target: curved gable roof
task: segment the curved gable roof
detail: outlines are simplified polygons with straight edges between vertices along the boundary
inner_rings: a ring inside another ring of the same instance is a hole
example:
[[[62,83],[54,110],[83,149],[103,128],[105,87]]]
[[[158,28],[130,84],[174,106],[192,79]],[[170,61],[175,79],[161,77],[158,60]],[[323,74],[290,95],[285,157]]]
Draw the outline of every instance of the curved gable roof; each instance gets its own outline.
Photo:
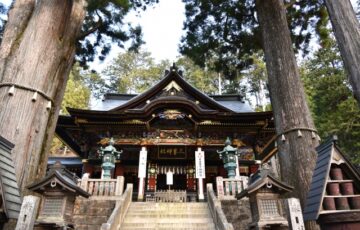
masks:
[[[186,93],[190,95],[201,103],[207,106],[213,110],[217,110],[220,112],[233,112],[232,110],[220,104],[210,97],[204,94],[192,86],[183,79],[177,71],[176,67],[171,67],[171,70],[166,74],[164,78],[151,88],[143,93],[136,96],[131,99],[125,103],[119,106],[109,110],[113,112],[118,111],[123,111],[129,109],[134,109],[138,106],[145,101],[149,100],[158,94],[163,90],[174,82]]]

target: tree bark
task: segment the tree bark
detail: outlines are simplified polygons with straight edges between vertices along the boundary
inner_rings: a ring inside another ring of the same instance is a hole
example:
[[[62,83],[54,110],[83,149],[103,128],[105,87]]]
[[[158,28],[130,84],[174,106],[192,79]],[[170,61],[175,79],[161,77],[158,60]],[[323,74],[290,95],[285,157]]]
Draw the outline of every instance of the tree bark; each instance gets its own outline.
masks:
[[[263,44],[268,74],[269,88],[278,139],[279,156],[282,180],[294,187],[292,195],[300,199],[303,209],[305,203],[307,194],[311,183],[313,171],[315,167],[317,155],[315,149],[318,144],[318,139],[313,137],[315,132],[315,128],[308,105],[307,104],[303,87],[299,74],[286,17],[286,13],[283,0],[256,0],[256,5],[259,22],[262,33]],[[315,222],[306,223],[307,229],[319,229]],[[284,136],[286,141],[282,140]]]
[[[334,31],[337,42],[339,46],[344,65],[347,72],[350,84],[351,84],[354,96],[360,107],[360,39],[360,24],[356,17],[355,12],[351,4],[350,0],[325,0],[326,5]]]
[[[1,103],[0,116],[0,134],[15,144],[12,154],[15,166],[18,182],[22,195],[27,194],[25,186],[44,175],[47,163],[48,152],[55,128],[60,107],[69,73],[74,59],[76,39],[80,32],[86,11],[85,6],[86,0],[17,0],[9,13],[8,22],[5,29],[2,43],[0,49],[0,99]],[[9,95],[8,91],[12,85],[16,85],[13,96]],[[47,110],[48,101],[52,101],[52,108]],[[38,92],[36,101],[32,101],[35,91]]]

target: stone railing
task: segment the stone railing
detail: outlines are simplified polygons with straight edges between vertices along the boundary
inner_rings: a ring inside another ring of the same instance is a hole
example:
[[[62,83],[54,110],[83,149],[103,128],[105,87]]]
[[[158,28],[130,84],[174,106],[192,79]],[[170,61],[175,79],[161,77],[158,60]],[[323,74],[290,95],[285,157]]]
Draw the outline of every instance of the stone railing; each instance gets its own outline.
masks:
[[[124,188],[124,178],[123,176],[119,176],[115,179],[93,179],[88,177],[88,174],[84,174],[83,178],[78,180],[78,186],[79,186],[84,190],[91,194],[91,198],[102,197],[112,197],[121,196]]]
[[[127,187],[124,193],[119,200],[116,205],[111,215],[106,223],[103,223],[100,230],[116,230],[120,229],[122,223],[123,223],[125,216],[132,201],[133,189],[133,185],[131,184],[127,184]]]
[[[231,178],[216,177],[216,183],[217,193],[218,199],[223,200],[233,200],[237,199],[235,197],[237,193],[239,193],[248,187],[248,177],[246,176],[241,176],[238,178]]]
[[[207,200],[210,209],[214,224],[215,224],[217,230],[234,230],[233,225],[227,221],[227,219],[221,207],[221,203],[220,202],[215,195],[212,184],[207,184]]]

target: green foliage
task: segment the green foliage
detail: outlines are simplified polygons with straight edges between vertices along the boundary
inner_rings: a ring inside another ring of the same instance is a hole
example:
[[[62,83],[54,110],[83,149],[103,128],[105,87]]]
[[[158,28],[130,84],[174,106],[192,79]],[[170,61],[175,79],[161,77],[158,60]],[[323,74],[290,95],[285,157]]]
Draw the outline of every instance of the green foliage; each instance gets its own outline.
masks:
[[[339,139],[339,144],[343,151],[348,154],[352,161],[357,164],[360,164],[360,110],[355,100],[352,95],[343,67],[341,58],[334,41],[332,41],[330,46],[315,53],[314,57],[306,62],[301,71],[314,120],[321,137],[324,138],[334,134],[338,135]]]
[[[156,82],[160,80],[164,74],[166,68],[168,68],[171,64],[167,61],[163,61],[159,64],[156,64],[150,53],[145,51],[140,50],[139,52],[130,51],[125,53],[119,54],[119,56],[113,60],[111,64],[104,70],[103,74],[107,79],[109,83],[108,87],[110,91],[122,93],[139,93],[143,92],[152,86]]]
[[[72,108],[87,109],[89,105],[90,95],[91,94],[90,90],[86,85],[84,81],[84,77],[80,72],[80,68],[76,65],[75,65],[70,74],[65,91],[65,93],[61,106],[61,110],[63,114],[68,114],[68,113],[66,109],[68,107]]]
[[[264,61],[264,56],[262,52],[251,54],[251,58],[254,62],[249,66],[247,70],[242,73],[247,82],[246,86],[247,93],[251,96],[255,98],[255,111],[268,111],[270,107],[269,102],[268,104],[269,98],[269,94],[266,83],[267,81],[267,74],[266,65]]]
[[[124,48],[124,43],[130,40],[132,41],[130,48],[130,50],[136,50],[143,42],[141,38],[141,28],[138,26],[134,27],[124,22],[124,16],[131,10],[145,10],[147,5],[150,5],[158,2],[158,0],[88,0],[87,9],[87,14],[84,21],[81,34],[80,35],[77,42],[76,58],[81,66],[86,66],[87,62],[92,62],[96,56],[101,60],[104,60],[105,56],[110,52],[113,43],[116,43],[119,47]]]
[[[237,77],[240,71],[252,64],[253,60],[250,56],[262,47],[260,30],[256,16],[255,1],[253,0],[238,1],[224,0],[201,0],[197,1],[187,0],[182,0],[185,4],[186,14],[186,20],[184,24],[186,35],[182,38],[182,42],[180,48],[180,52],[189,57],[198,65],[204,67],[207,61],[211,59],[215,60],[214,65],[215,71],[223,73],[225,77],[231,79]],[[301,50],[305,53],[309,52],[308,47],[312,34],[316,31],[325,45],[329,35],[328,31],[323,29],[326,27],[328,19],[326,11],[322,1],[316,0],[305,0],[303,1],[291,1],[287,8],[289,25],[294,44],[295,50]]]
[[[116,58],[112,62],[103,72],[104,77],[107,79],[109,91],[121,93],[140,93],[152,87],[157,82],[163,78],[166,69],[169,69],[171,64],[168,60],[164,60],[157,64],[149,52],[141,50],[138,52],[131,51],[121,54]],[[216,94],[218,87],[218,74],[212,71],[200,67],[194,64],[193,61],[185,57],[181,57],[176,61],[176,65],[183,71],[183,76],[186,81],[194,86],[194,87],[207,94]]]
[[[199,90],[207,94],[216,94],[218,91],[218,74],[214,72],[196,65],[194,63],[192,60],[186,57],[181,57],[176,61],[176,65],[181,69],[183,70],[183,76],[186,81]]]

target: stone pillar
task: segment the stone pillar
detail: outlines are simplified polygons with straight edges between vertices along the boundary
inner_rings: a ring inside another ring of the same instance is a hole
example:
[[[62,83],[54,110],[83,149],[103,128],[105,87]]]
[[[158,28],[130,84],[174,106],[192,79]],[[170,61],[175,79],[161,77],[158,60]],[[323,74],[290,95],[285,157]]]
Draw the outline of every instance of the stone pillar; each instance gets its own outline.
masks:
[[[83,190],[88,191],[88,187],[89,173],[85,173],[85,175],[84,173],[81,179],[81,183],[80,186]]]
[[[295,198],[288,198],[290,199],[286,199],[287,205],[286,209],[288,218],[289,224],[290,229],[295,230],[305,230],[305,227],[302,212],[300,203],[299,199]]]
[[[217,177],[216,178],[216,188],[219,201],[220,200],[222,200],[223,199],[225,194],[224,192],[224,188],[223,177],[219,176]]]
[[[204,151],[202,151],[201,147],[198,147],[197,151],[195,151],[196,177],[198,180],[198,199],[200,200],[204,200],[204,194],[203,183],[203,179],[204,179],[206,174],[205,165],[205,155]]]
[[[31,230],[33,229],[38,210],[40,198],[35,196],[30,195],[24,197],[20,212],[15,230]]]
[[[142,147],[139,156],[139,161],[138,176],[139,180],[138,193],[138,200],[143,200],[144,198],[145,182],[146,174],[147,156],[147,151],[146,147]]]

